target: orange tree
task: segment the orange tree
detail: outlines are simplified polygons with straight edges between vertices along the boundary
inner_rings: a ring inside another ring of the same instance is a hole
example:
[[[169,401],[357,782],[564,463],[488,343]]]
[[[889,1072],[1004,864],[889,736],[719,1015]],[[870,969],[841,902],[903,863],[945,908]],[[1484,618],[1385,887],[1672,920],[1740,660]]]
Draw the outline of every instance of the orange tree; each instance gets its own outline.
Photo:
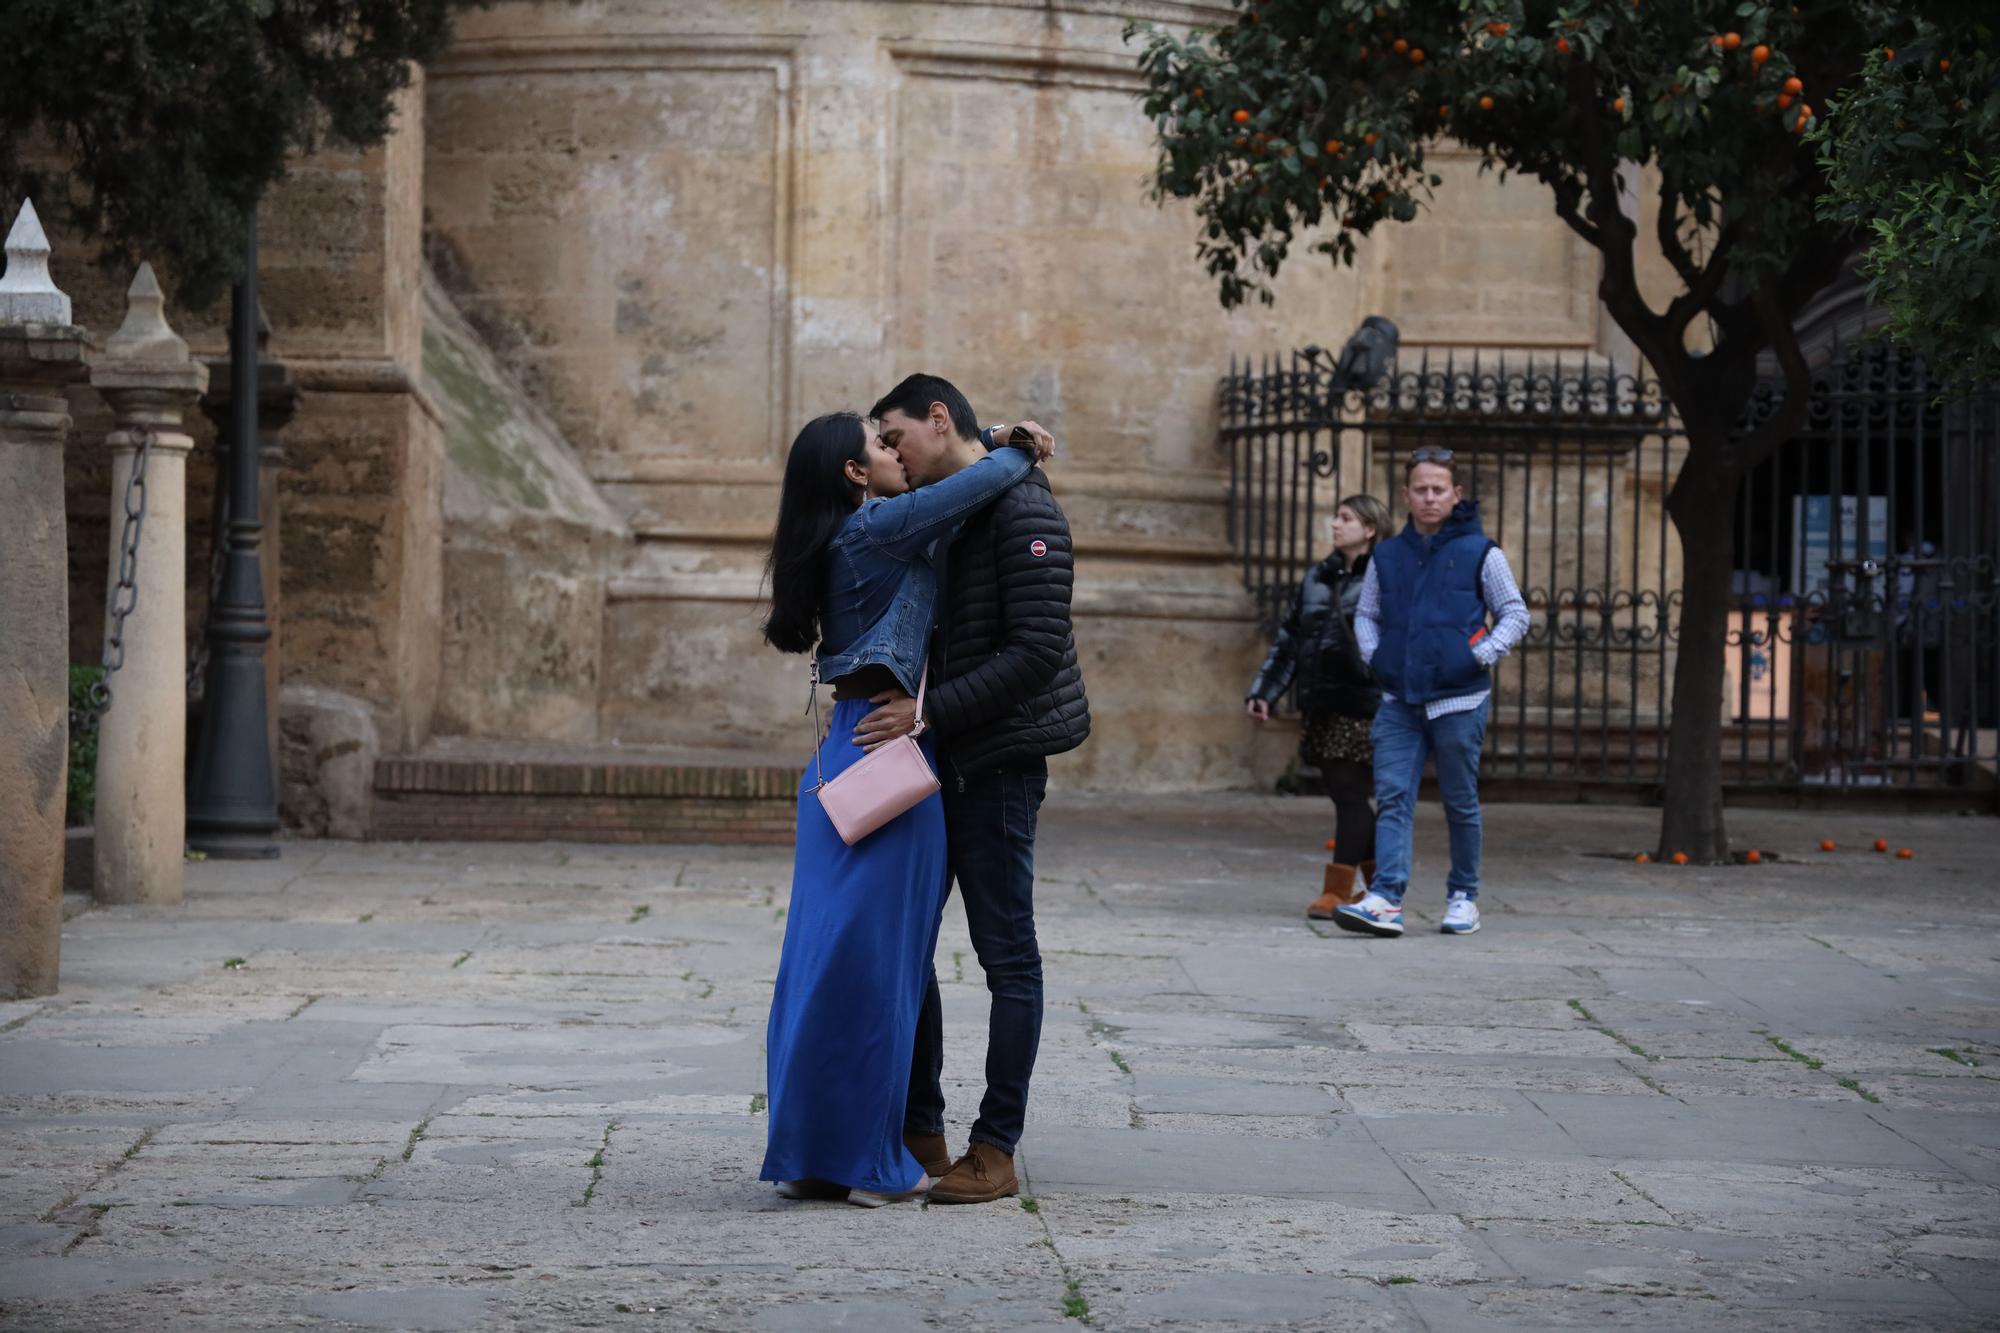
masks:
[[[204,307],[239,274],[245,217],[268,188],[284,177],[287,159],[329,140],[364,147],[381,142],[392,128],[393,98],[411,82],[412,64],[432,60],[448,42],[451,11],[483,0],[0,0],[0,216],[11,220],[23,197],[32,197],[52,223],[67,223],[96,236],[105,265],[128,274],[140,255],[164,263],[182,303]],[[47,140],[39,156],[24,151],[39,135]]]
[[[1855,244],[1848,222],[1816,214],[1824,170],[1808,137],[1816,124],[1814,104],[1857,78],[1869,54],[1896,43],[1912,23],[1878,0],[1565,0],[1253,0],[1226,25],[1183,35],[1135,24],[1159,145],[1156,196],[1195,199],[1203,227],[1197,250],[1227,305],[1271,297],[1269,282],[1298,245],[1348,264],[1379,225],[1412,220],[1442,179],[1426,171],[1426,153],[1443,140],[1475,150],[1487,165],[1542,182],[1558,216],[1602,254],[1601,302],[1656,373],[1686,432],[1688,451],[1666,501],[1684,556],[1660,851],[1712,862],[1728,856],[1721,783],[1721,724],[1732,552],[1714,525],[1732,511],[1744,474],[1801,425],[1810,381],[1792,321],[1809,299],[1836,277]],[[1656,221],[1648,238],[1679,276],[1679,292],[1661,304],[1640,291],[1636,181],[1654,181]],[[1785,390],[1778,411],[1748,427],[1745,412],[1766,354],[1782,369]],[[1704,352],[1691,347],[1697,320],[1712,342]]]
[[[1955,386],[2000,380],[2000,52],[2000,7],[1987,0],[1924,0],[1911,5],[1919,19],[1901,46],[1872,51],[1860,82],[1830,102],[1825,123],[1810,136],[1819,141],[1829,189],[1820,202],[1823,215],[1854,224],[1870,241],[1864,264],[1872,299],[1882,308],[1898,341],[1921,354],[1934,375]]]

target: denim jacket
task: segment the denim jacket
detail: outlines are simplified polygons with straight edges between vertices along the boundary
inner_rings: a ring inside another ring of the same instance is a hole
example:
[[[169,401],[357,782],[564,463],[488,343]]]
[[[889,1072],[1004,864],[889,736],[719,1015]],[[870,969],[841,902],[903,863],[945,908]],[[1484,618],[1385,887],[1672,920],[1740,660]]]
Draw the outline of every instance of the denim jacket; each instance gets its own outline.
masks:
[[[831,682],[869,665],[887,667],[910,694],[916,693],[932,629],[938,585],[934,557],[969,515],[1024,478],[1034,465],[1029,451],[1018,448],[999,448],[948,478],[904,494],[866,501],[829,544],[818,656],[819,679]]]

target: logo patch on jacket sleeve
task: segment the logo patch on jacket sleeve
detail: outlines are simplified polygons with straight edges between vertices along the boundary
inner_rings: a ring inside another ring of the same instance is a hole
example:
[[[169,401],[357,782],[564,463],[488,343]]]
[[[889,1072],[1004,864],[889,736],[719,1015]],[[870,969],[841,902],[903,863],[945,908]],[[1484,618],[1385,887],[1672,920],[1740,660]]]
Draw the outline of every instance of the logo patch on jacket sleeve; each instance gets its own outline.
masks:
[[[1039,539],[1032,541],[1029,548],[1031,555],[1037,558],[1045,557],[1048,551],[1048,547],[1045,541]]]

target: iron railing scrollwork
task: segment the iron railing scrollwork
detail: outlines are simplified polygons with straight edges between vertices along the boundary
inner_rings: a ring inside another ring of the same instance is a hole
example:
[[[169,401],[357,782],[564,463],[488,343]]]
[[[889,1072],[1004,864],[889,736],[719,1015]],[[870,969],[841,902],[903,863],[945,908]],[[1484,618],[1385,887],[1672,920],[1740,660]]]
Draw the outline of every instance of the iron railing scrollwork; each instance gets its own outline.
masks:
[[[1287,356],[1234,361],[1220,385],[1221,443],[1231,467],[1227,533],[1266,631],[1284,614],[1303,571],[1327,552],[1332,507],[1345,493],[1372,492],[1400,519],[1400,482],[1411,449],[1441,445],[1455,452],[1461,484],[1510,558],[1532,615],[1525,641],[1496,671],[1488,771],[1501,775],[1653,783],[1662,775],[1674,668],[1682,645],[1679,536],[1663,510],[1687,443],[1657,381],[1591,356],[1473,359],[1410,353],[1368,390],[1340,388],[1327,351],[1309,346]],[[1814,378],[1803,426],[1744,481],[1734,513],[1717,515],[1710,539],[1730,545],[1734,574],[1726,628],[1725,774],[1735,781],[1793,786],[1992,783],[2000,749],[2000,395],[1944,402],[1920,362],[1889,342],[1833,348]],[[1746,405],[1739,426],[1751,431],[1783,406],[1782,385],[1764,382]]]

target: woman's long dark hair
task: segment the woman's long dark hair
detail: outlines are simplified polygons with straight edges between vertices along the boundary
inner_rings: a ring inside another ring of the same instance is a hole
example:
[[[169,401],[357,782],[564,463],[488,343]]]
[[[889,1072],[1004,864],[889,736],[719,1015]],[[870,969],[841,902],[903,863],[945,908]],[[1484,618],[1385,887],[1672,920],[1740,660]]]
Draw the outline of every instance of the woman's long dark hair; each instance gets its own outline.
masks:
[[[844,474],[845,463],[863,460],[867,435],[861,416],[849,411],[821,416],[808,423],[795,438],[786,463],[778,515],[766,572],[771,592],[771,610],[764,627],[765,641],[783,652],[809,652],[818,641],[825,579],[821,558],[829,542],[853,514],[857,500],[856,485]]]

